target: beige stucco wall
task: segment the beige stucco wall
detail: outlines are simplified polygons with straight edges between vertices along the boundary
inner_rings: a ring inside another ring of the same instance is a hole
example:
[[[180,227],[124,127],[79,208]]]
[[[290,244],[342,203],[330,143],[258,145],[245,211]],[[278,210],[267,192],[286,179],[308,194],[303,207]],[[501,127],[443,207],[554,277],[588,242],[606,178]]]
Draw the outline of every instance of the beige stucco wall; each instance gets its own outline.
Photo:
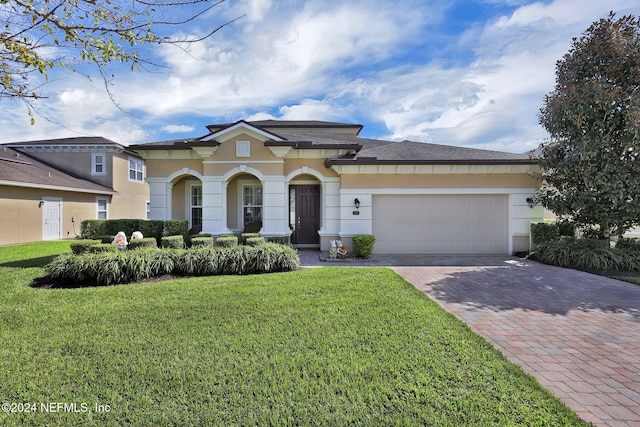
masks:
[[[151,177],[167,177],[173,174],[186,168],[194,170],[201,174],[203,173],[203,164],[201,159],[185,159],[181,160],[175,159],[170,160],[168,159],[145,159],[146,171],[146,176]]]
[[[256,138],[246,134],[242,134],[222,143],[211,158],[211,160],[237,160],[241,162],[244,160],[249,160],[253,161],[260,160],[275,160],[276,158],[269,148],[264,146],[264,143]],[[250,157],[236,157],[236,141],[250,141]]]
[[[284,175],[286,176],[290,174],[294,171],[301,169],[305,166],[318,172],[322,175],[326,177],[336,177],[339,175],[332,169],[326,168],[324,164],[324,159],[308,158],[286,158],[284,168]]]
[[[4,186],[0,186],[0,245],[30,242],[42,240],[42,209],[38,203],[45,197],[53,197],[62,198],[62,227],[61,232],[63,238],[72,238],[80,234],[80,225],[83,220],[96,218],[96,195],[80,193]],[[75,218],[75,223],[71,221]]]
[[[539,187],[539,181],[527,174],[453,174],[431,175],[395,175],[391,174],[379,175],[365,174],[367,175],[342,175],[341,180],[342,188],[383,188],[387,187],[396,188],[535,188]]]
[[[145,182],[137,182],[129,181],[129,156],[125,155],[112,156],[113,168],[113,186],[119,194],[113,196],[109,214],[109,218],[128,218],[145,219],[147,214],[146,209],[146,204],[150,198],[149,185]]]

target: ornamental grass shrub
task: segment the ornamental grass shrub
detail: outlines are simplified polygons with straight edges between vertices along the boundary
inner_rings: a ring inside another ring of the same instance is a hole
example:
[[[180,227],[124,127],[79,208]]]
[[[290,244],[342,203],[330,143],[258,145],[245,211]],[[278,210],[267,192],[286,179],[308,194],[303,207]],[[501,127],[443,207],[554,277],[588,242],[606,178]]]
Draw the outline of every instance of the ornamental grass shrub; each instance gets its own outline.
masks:
[[[602,240],[588,239],[562,238],[541,244],[537,247],[536,258],[541,262],[558,266],[586,270],[616,270],[633,271],[640,270],[640,253],[609,247],[607,240],[604,245]]]
[[[220,247],[191,249],[146,249],[105,253],[75,255],[71,254],[61,255],[50,263],[46,268],[48,279],[63,286],[78,286],[109,285],[135,282],[164,275],[185,276],[239,275],[292,271],[299,267],[300,261],[297,252],[288,246],[273,244],[264,244],[256,247],[240,246],[225,248]]]

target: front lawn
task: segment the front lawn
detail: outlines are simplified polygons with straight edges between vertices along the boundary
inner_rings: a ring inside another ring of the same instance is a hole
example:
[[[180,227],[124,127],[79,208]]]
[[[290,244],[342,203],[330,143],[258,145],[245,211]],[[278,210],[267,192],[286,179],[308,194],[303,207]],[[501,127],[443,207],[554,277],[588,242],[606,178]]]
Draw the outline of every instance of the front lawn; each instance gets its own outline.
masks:
[[[28,283],[45,272],[41,267],[54,253],[68,250],[70,242],[56,242],[0,248],[0,401],[16,404],[6,408],[25,411],[28,402],[30,413],[0,413],[1,425],[150,425],[452,425],[585,425],[567,407],[463,324],[387,268],[323,268],[265,275],[208,277],[139,284],[75,289],[33,289]]]

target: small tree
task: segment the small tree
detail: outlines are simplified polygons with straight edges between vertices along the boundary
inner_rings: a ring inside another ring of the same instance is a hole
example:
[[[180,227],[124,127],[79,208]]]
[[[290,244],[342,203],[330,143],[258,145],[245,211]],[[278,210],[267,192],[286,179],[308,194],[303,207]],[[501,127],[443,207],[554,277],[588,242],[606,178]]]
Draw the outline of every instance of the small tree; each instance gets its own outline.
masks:
[[[152,62],[141,54],[141,46],[148,44],[195,42],[207,38],[232,21],[216,27],[199,38],[178,40],[166,37],[159,33],[160,29],[169,26],[185,26],[226,0],[132,0],[128,1],[116,0],[109,1],[91,0],[0,0],[0,98],[22,99],[30,107],[31,101],[44,96],[39,93],[41,81],[33,76],[34,72],[47,78],[48,70],[55,68],[65,68],[74,72],[80,64],[94,64],[107,83],[103,69],[110,61],[131,63],[132,69]],[[189,14],[182,18],[171,19],[171,15],[178,16],[184,10],[190,10]]]
[[[581,37],[573,39],[572,47],[556,65],[556,82],[554,91],[545,96],[538,120],[552,137],[540,146],[540,163],[545,184],[537,196],[544,206],[560,216],[569,216],[584,230],[602,238],[621,234],[640,222],[640,97],[640,21],[633,16],[625,16],[616,20],[613,11],[609,16],[592,24]]]

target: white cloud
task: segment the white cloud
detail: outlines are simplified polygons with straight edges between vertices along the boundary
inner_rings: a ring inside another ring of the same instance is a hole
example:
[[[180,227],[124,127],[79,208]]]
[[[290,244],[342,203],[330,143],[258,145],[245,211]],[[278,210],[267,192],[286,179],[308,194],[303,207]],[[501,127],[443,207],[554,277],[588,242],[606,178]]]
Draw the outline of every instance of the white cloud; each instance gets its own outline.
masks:
[[[194,126],[182,125],[167,125],[162,127],[162,130],[168,133],[187,133],[192,132],[196,130]]]
[[[50,99],[37,101],[54,123],[38,118],[35,126],[29,126],[28,116],[13,104],[3,101],[0,122],[3,141],[33,139],[84,134],[101,135],[123,143],[153,141],[161,131],[166,134],[195,131],[191,124],[201,116],[203,125],[215,118],[256,120],[268,118],[374,122],[387,127],[385,138],[427,141],[521,152],[534,147],[545,136],[536,119],[543,95],[553,89],[555,63],[570,47],[571,37],[580,35],[593,21],[607,15],[609,10],[629,12],[628,0],[611,0],[606,4],[565,0],[532,2],[524,0],[486,0],[482,2],[512,7],[512,13],[473,23],[461,34],[442,34],[448,23],[442,21],[451,2],[353,0],[345,3],[328,0],[244,0],[224,3],[205,19],[192,25],[185,37],[202,35],[217,23],[246,14],[244,18],[201,43],[182,46],[162,45],[155,51],[159,61],[170,68],[138,73],[116,70],[115,85],[110,88],[123,113],[109,99],[99,78],[90,82],[78,75],[46,85]],[[190,117],[189,125],[172,124],[186,115]],[[452,50],[460,56],[452,60],[447,56]]]

